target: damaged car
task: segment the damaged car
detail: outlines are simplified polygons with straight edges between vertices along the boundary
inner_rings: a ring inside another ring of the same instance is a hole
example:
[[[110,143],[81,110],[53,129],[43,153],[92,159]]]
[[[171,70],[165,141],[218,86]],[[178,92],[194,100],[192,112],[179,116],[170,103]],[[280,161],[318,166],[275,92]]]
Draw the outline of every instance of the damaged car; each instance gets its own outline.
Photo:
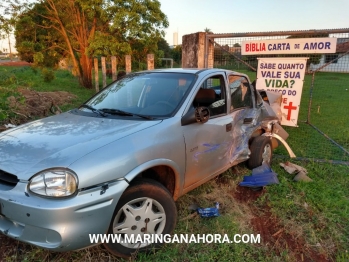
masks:
[[[147,241],[126,241],[131,236],[171,234],[176,225],[177,213],[175,202],[179,197],[225,171],[233,166],[245,161],[251,169],[271,161],[273,149],[287,138],[287,134],[279,124],[280,120],[277,114],[255,89],[246,75],[228,70],[216,69],[166,69],[132,73],[109,85],[78,108],[64,113],[28,123],[0,133],[0,232],[9,237],[53,251],[66,251],[84,248],[92,245],[90,234],[107,234],[118,235],[122,241],[114,243],[104,243],[105,248],[116,256],[129,257],[135,252],[156,248],[160,244]]]

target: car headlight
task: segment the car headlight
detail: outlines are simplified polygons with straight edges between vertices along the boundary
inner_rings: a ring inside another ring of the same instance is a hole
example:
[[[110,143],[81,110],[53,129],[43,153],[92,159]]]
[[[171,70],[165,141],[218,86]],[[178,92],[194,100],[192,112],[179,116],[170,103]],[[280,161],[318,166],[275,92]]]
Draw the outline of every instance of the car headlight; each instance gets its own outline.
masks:
[[[40,195],[50,197],[65,197],[73,195],[76,191],[78,182],[77,177],[72,171],[61,169],[53,169],[51,170],[47,170],[39,173],[33,177],[30,181],[29,186],[29,190],[34,193]]]

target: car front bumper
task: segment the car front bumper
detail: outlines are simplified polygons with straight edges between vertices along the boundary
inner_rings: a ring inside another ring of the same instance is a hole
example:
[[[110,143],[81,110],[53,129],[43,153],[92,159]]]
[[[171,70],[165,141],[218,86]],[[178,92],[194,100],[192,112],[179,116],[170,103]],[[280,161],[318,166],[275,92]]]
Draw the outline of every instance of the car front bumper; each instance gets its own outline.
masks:
[[[129,184],[125,180],[121,180],[108,184],[108,188],[99,186],[88,189],[80,192],[74,197],[63,199],[52,199],[36,196],[27,192],[27,183],[19,182],[13,189],[9,190],[0,187],[0,232],[14,239],[32,244],[37,246],[55,251],[66,251],[84,248],[92,245],[89,234],[98,234],[107,232],[114,210],[118,201],[122,194]]]

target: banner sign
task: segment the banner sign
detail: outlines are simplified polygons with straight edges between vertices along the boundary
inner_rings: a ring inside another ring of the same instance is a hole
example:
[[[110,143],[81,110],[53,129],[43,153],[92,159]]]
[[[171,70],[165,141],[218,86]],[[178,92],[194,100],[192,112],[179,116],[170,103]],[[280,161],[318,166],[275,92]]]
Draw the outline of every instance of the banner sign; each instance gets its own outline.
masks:
[[[281,124],[289,126],[297,126],[298,116],[302,92],[304,78],[307,60],[309,58],[299,57],[297,58],[293,57],[288,58],[258,58],[258,64],[256,88],[260,90],[273,91],[282,93],[282,105],[281,103],[282,119]]]
[[[336,53],[337,38],[290,38],[288,39],[257,40],[243,41],[242,43],[241,54],[244,55],[273,54],[302,54],[325,53]]]

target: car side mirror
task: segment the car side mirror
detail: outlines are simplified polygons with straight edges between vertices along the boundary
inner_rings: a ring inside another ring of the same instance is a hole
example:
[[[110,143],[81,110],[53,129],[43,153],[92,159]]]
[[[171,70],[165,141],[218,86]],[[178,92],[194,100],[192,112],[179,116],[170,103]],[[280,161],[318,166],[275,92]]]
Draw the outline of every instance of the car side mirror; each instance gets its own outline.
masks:
[[[192,106],[188,111],[182,118],[181,121],[181,125],[183,126],[188,125],[194,123],[204,123],[208,121],[210,114],[209,109],[205,107],[201,107],[195,108]]]
[[[196,122],[200,123],[204,123],[208,121],[210,116],[210,112],[208,108],[206,107],[197,107],[195,110],[195,116]]]

